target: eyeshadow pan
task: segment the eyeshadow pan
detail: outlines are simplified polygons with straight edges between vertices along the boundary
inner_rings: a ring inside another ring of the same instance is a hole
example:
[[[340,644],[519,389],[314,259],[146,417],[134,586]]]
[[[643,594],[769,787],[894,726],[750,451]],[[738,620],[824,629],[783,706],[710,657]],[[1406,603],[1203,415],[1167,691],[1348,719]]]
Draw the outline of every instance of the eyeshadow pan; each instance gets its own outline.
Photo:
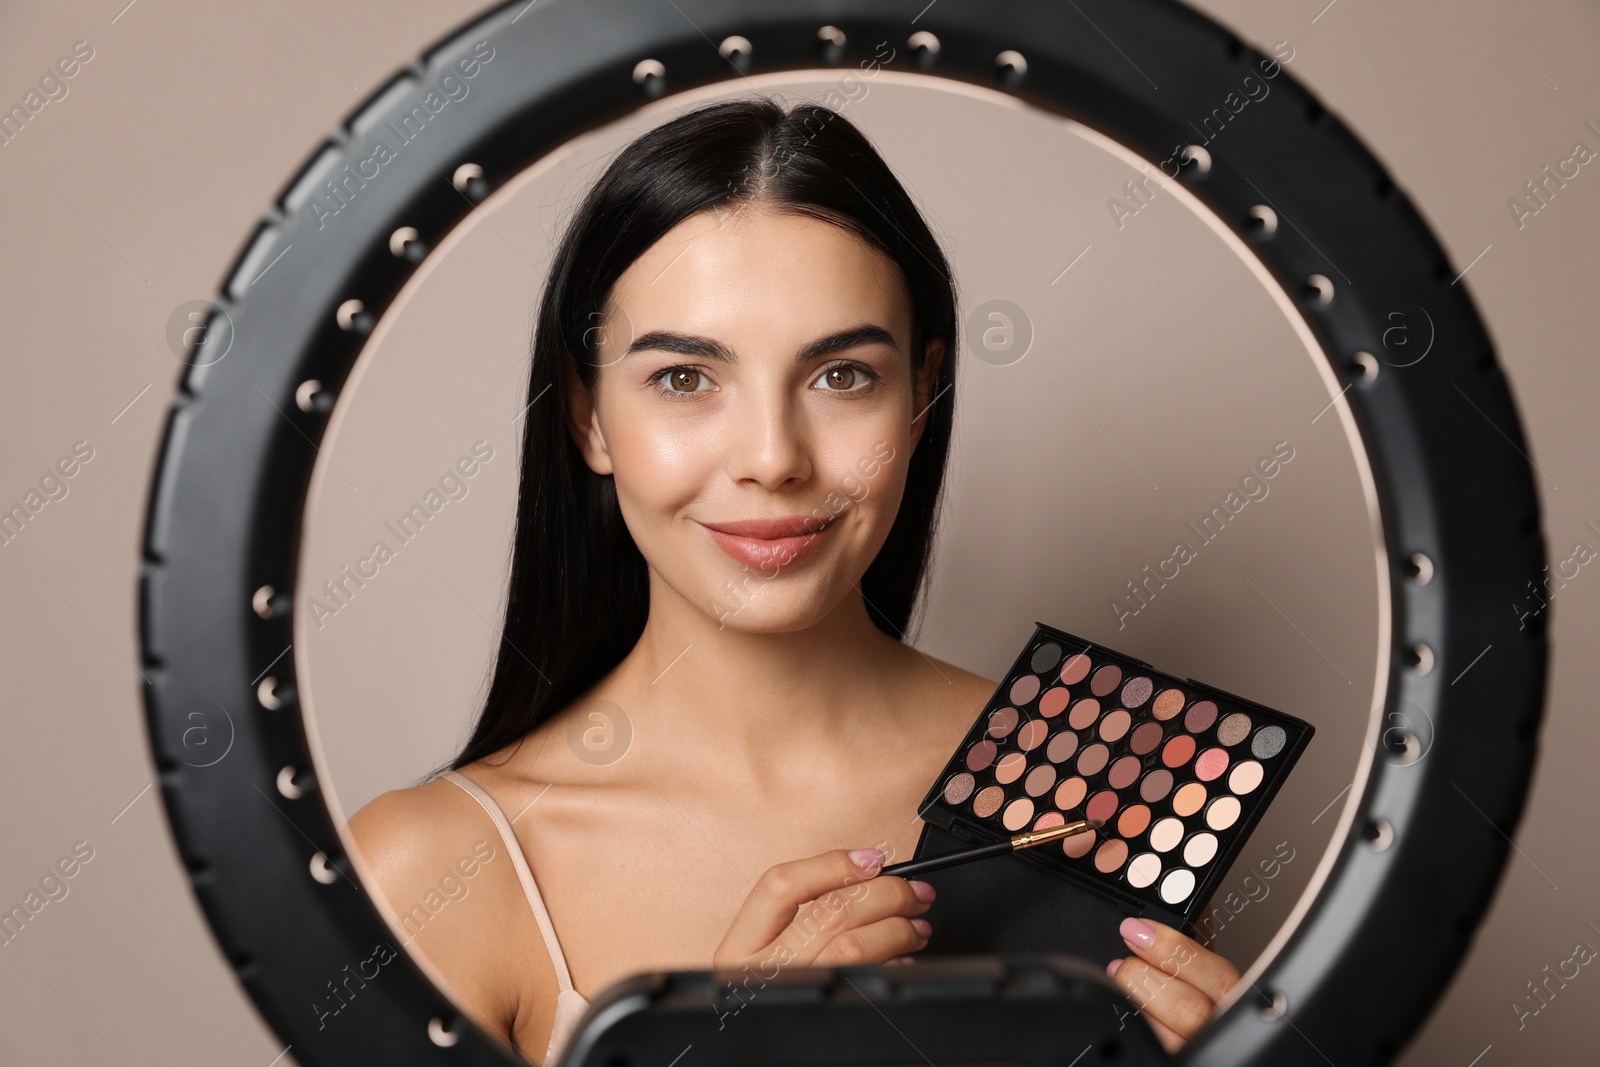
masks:
[[[1079,773],[1087,776],[1096,774],[1104,769],[1109,760],[1109,750],[1105,744],[1096,743],[1087,746],[1080,752],[1076,765]]]
[[[1061,667],[1060,674],[1061,681],[1065,684],[1074,684],[1080,681],[1087,675],[1091,665],[1091,660],[1087,655],[1080,653],[1067,658]]]
[[[995,776],[997,781],[1002,784],[1009,784],[1020,778],[1027,765],[1027,757],[1019,752],[1012,752],[1001,758],[995,768]]]
[[[1185,817],[1191,816],[1200,810],[1206,799],[1206,791],[1204,786],[1193,781],[1180,787],[1174,795],[1172,802],[1174,811],[1177,815]]]
[[[1151,722],[1145,722],[1134,729],[1130,743],[1130,750],[1137,755],[1147,755],[1155,750],[1160,744],[1164,736],[1164,731],[1159,723]]]
[[[1074,705],[1068,715],[1068,723],[1073,729],[1084,730],[1093,724],[1099,716],[1100,706],[1098,700],[1091,698],[1083,698]]]
[[[1178,768],[1187,763],[1193,755],[1196,747],[1194,739],[1190,735],[1179,734],[1168,741],[1162,753],[1162,761],[1168,768]],[[982,768],[972,768],[977,770]]]
[[[1191,733],[1199,734],[1207,730],[1215,723],[1218,712],[1217,706],[1212,700],[1199,700],[1190,706],[1185,716],[1185,728]]]
[[[1191,867],[1198,867],[1210,862],[1216,856],[1218,849],[1218,838],[1213,834],[1203,831],[1192,836],[1184,846],[1183,855],[1184,862]]]
[[[1161,883],[1160,894],[1164,902],[1177,905],[1189,897],[1195,887],[1195,876],[1192,871],[1182,868],[1171,870]]]
[[[1150,831],[1150,846],[1159,852],[1166,852],[1176,847],[1183,837],[1184,827],[1182,821],[1176,818],[1168,817],[1158,821]]]
[[[1131,726],[1131,716],[1126,710],[1119,708],[1111,711],[1101,720],[1099,727],[1099,734],[1102,739],[1108,742],[1116,742],[1126,735]]]
[[[1051,739],[1046,747],[1046,756],[1051,762],[1060,763],[1071,757],[1078,747],[1078,738],[1075,733],[1068,731],[1063,731],[1058,733]]]
[[[1048,811],[1039,816],[1035,821],[1032,829],[1036,831],[1060,826],[1065,824],[1065,818],[1060,812]]]
[[[1126,843],[1118,839],[1109,839],[1104,842],[1096,852],[1094,861],[1096,869],[1103,873],[1111,873],[1120,868],[1127,858],[1128,850]]]
[[[1146,852],[1135,856],[1128,866],[1125,876],[1129,884],[1137,888],[1143,888],[1152,884],[1160,874],[1162,865],[1159,857],[1152,853]]]
[[[969,748],[966,757],[966,765],[969,771],[981,771],[987,768],[993,761],[997,752],[997,747],[992,740],[981,740]]]
[[[998,811],[1004,800],[1005,790],[999,786],[989,786],[978,792],[973,802],[973,811],[975,815],[984,818],[990,817]]]
[[[1195,776],[1202,781],[1212,781],[1218,778],[1227,770],[1229,763],[1228,753],[1223,748],[1213,747],[1205,750],[1195,759],[1194,770]]]
[[[1247,760],[1237,765],[1229,776],[1228,787],[1234,794],[1244,795],[1250,793],[1260,786],[1265,777],[1263,765],[1253,760]]]
[[[1097,836],[1093,833],[1082,833],[1066,838],[1062,844],[1062,850],[1065,855],[1074,858],[1082,858],[1093,848]]]
[[[1022,751],[1031,751],[1043,744],[1049,733],[1048,724],[1041,720],[1035,719],[1025,723],[1017,733],[1017,744]]]
[[[1148,828],[1151,820],[1151,813],[1149,808],[1142,804],[1133,804],[1126,808],[1119,817],[1117,823],[1117,830],[1120,836],[1129,839],[1136,838]]]
[[[1004,707],[994,711],[989,717],[987,735],[992,738],[1001,739],[1009,735],[1016,726],[1019,720],[1019,714],[1015,708],[1009,707]]]
[[[1017,678],[1013,683],[1010,690],[1010,699],[1013,704],[1024,705],[1032,701],[1039,693],[1041,686],[1040,680],[1036,675],[1028,674]]]
[[[1039,710],[1041,715],[1046,718],[1052,718],[1058,715],[1067,707],[1070,697],[1069,689],[1059,686],[1055,686],[1045,691],[1039,702]]]
[[[1049,764],[1041,764],[1029,771],[1024,782],[1025,791],[1031,796],[1038,797],[1049,791],[1056,782],[1056,769]]]
[[[1122,669],[1114,664],[1106,664],[1096,671],[1090,682],[1090,690],[1097,697],[1107,696],[1122,680]]]
[[[1102,790],[1090,798],[1085,808],[1086,817],[1091,820],[1097,820],[1104,823],[1109,823],[1116,812],[1118,804],[1118,796],[1116,792],[1111,790]]]
[[[1252,726],[1252,721],[1248,715],[1236,712],[1228,715],[1222,719],[1217,731],[1219,743],[1230,747],[1242,741],[1248,736]]]
[[[1107,776],[1109,785],[1116,789],[1124,789],[1133,784],[1138,778],[1141,768],[1141,761],[1136,757],[1128,755],[1119,758],[1112,764]]]
[[[1087,792],[1086,782],[1082,778],[1072,777],[1064,780],[1057,789],[1055,795],[1055,804],[1064,811],[1069,811],[1081,804]]]
[[[1045,673],[1051,671],[1061,660],[1062,650],[1060,646],[1053,642],[1047,642],[1036,647],[1030,662],[1032,670],[1038,673]]]
[[[1214,830],[1226,830],[1238,820],[1242,810],[1242,806],[1239,800],[1231,796],[1221,796],[1214,799],[1206,809],[1205,821],[1207,826]]]
[[[1148,803],[1154,803],[1164,799],[1171,790],[1173,783],[1173,776],[1170,771],[1158,768],[1147,775],[1140,786],[1140,797]]]
[[[944,791],[944,797],[947,803],[954,805],[959,805],[972,795],[975,785],[975,779],[973,774],[962,772],[952,776],[947,782]]]
[[[1002,823],[1008,830],[1017,831],[1023,828],[1033,816],[1034,808],[1033,801],[1026,797],[1015,798],[1007,807],[1002,817]]]
[[[1282,727],[1275,725],[1268,725],[1257,732],[1251,743],[1251,753],[1259,759],[1270,758],[1279,754],[1286,747],[1287,737]]]
[[[1149,677],[1140,675],[1133,678],[1124,684],[1121,694],[1121,703],[1128,708],[1138,708],[1149,698],[1153,690],[1153,683]]]
[[[1168,688],[1158,694],[1152,708],[1152,712],[1156,719],[1163,721],[1169,720],[1176,716],[1182,709],[1185,698],[1181,690],[1174,688]]]

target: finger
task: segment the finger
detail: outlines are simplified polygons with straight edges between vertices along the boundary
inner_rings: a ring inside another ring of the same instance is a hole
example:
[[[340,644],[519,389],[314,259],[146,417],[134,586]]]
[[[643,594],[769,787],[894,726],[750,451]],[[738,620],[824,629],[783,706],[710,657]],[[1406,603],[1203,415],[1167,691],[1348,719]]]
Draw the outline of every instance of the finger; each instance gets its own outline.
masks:
[[[718,956],[726,954],[743,958],[757,953],[771,944],[794,920],[801,904],[813,900],[827,891],[855,885],[872,878],[882,869],[885,854],[879,849],[837,849],[808,858],[777,864],[763,872],[737,912],[718,950]]]
[[[1178,1052],[1187,1042],[1186,1038],[1174,1031],[1165,1024],[1150,1016],[1140,1013],[1139,1017],[1143,1019],[1148,1028],[1154,1033],[1164,1050],[1170,1054]]]
[[[926,947],[932,927],[925,919],[893,916],[873,923],[844,930],[833,936],[811,961],[818,966],[843,966],[882,963],[892,958]]]
[[[1142,1019],[1168,1053],[1175,1053],[1186,1043],[1186,1039],[1158,1020],[1146,1015],[1140,1009],[1131,1012],[1123,1013],[1119,1011],[1119,1020],[1133,1014]],[[1107,970],[1114,980],[1116,972],[1125,961],[1123,958],[1116,958],[1108,964]]]
[[[1125,942],[1137,957],[1166,973],[1177,977],[1200,991],[1214,1003],[1222,1001],[1240,978],[1240,973],[1231,962],[1170,926],[1151,920],[1129,917],[1120,924],[1119,931]]]
[[[1180,1045],[1209,1020],[1215,1004],[1202,992],[1179,977],[1170,976],[1138,957],[1127,957],[1111,973],[1112,980],[1126,993],[1161,1037],[1159,1024],[1179,1040]]]
[[[891,876],[827,892],[798,909],[792,921],[779,938],[800,960],[814,959],[830,939],[849,929],[868,926],[894,916],[917,917],[928,910],[935,895],[932,885]]]

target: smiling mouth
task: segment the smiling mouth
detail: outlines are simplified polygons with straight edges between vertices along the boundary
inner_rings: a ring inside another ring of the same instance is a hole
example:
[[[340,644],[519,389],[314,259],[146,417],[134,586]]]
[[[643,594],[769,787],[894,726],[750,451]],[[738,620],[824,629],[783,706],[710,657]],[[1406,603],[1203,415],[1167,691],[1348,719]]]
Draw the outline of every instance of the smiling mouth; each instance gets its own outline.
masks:
[[[816,525],[807,525],[816,521],[811,516],[796,515],[769,519],[750,519],[715,523],[701,522],[707,528],[738,537],[759,540],[776,540],[809,536],[820,532],[833,522],[832,516]]]
[[[737,561],[766,570],[795,564],[819,547],[825,535],[834,525],[832,516],[819,524],[811,516],[789,516],[773,519],[753,519],[714,523],[702,523],[715,543]]]

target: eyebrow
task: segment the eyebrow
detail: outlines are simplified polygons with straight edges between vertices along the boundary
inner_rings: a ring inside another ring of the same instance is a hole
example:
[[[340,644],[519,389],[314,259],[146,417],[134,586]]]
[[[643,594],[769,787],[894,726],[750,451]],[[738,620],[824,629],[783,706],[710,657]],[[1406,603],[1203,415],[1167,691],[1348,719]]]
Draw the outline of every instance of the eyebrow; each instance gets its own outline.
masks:
[[[659,330],[642,335],[630,344],[623,357],[641,350],[658,350],[730,363],[736,362],[736,358],[730,349],[715,340]],[[801,364],[838,352],[870,344],[884,344],[898,351],[898,346],[889,331],[877,325],[867,324],[838,332],[805,345],[796,354],[796,364]]]

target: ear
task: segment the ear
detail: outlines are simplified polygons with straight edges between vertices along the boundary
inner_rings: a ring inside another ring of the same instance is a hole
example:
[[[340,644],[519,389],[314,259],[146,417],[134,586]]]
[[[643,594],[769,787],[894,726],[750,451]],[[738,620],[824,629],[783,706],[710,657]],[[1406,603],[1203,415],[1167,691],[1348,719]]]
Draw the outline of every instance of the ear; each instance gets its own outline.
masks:
[[[945,353],[944,338],[937,337],[929,340],[925,347],[924,365],[917,377],[913,393],[914,403],[911,448],[915,449],[929,420],[928,413],[936,396],[934,392]]]
[[[572,355],[566,354],[563,360],[568,431],[591,470],[600,475],[610,475],[614,472],[609,451],[599,424],[595,391],[584,384],[578,374]]]

